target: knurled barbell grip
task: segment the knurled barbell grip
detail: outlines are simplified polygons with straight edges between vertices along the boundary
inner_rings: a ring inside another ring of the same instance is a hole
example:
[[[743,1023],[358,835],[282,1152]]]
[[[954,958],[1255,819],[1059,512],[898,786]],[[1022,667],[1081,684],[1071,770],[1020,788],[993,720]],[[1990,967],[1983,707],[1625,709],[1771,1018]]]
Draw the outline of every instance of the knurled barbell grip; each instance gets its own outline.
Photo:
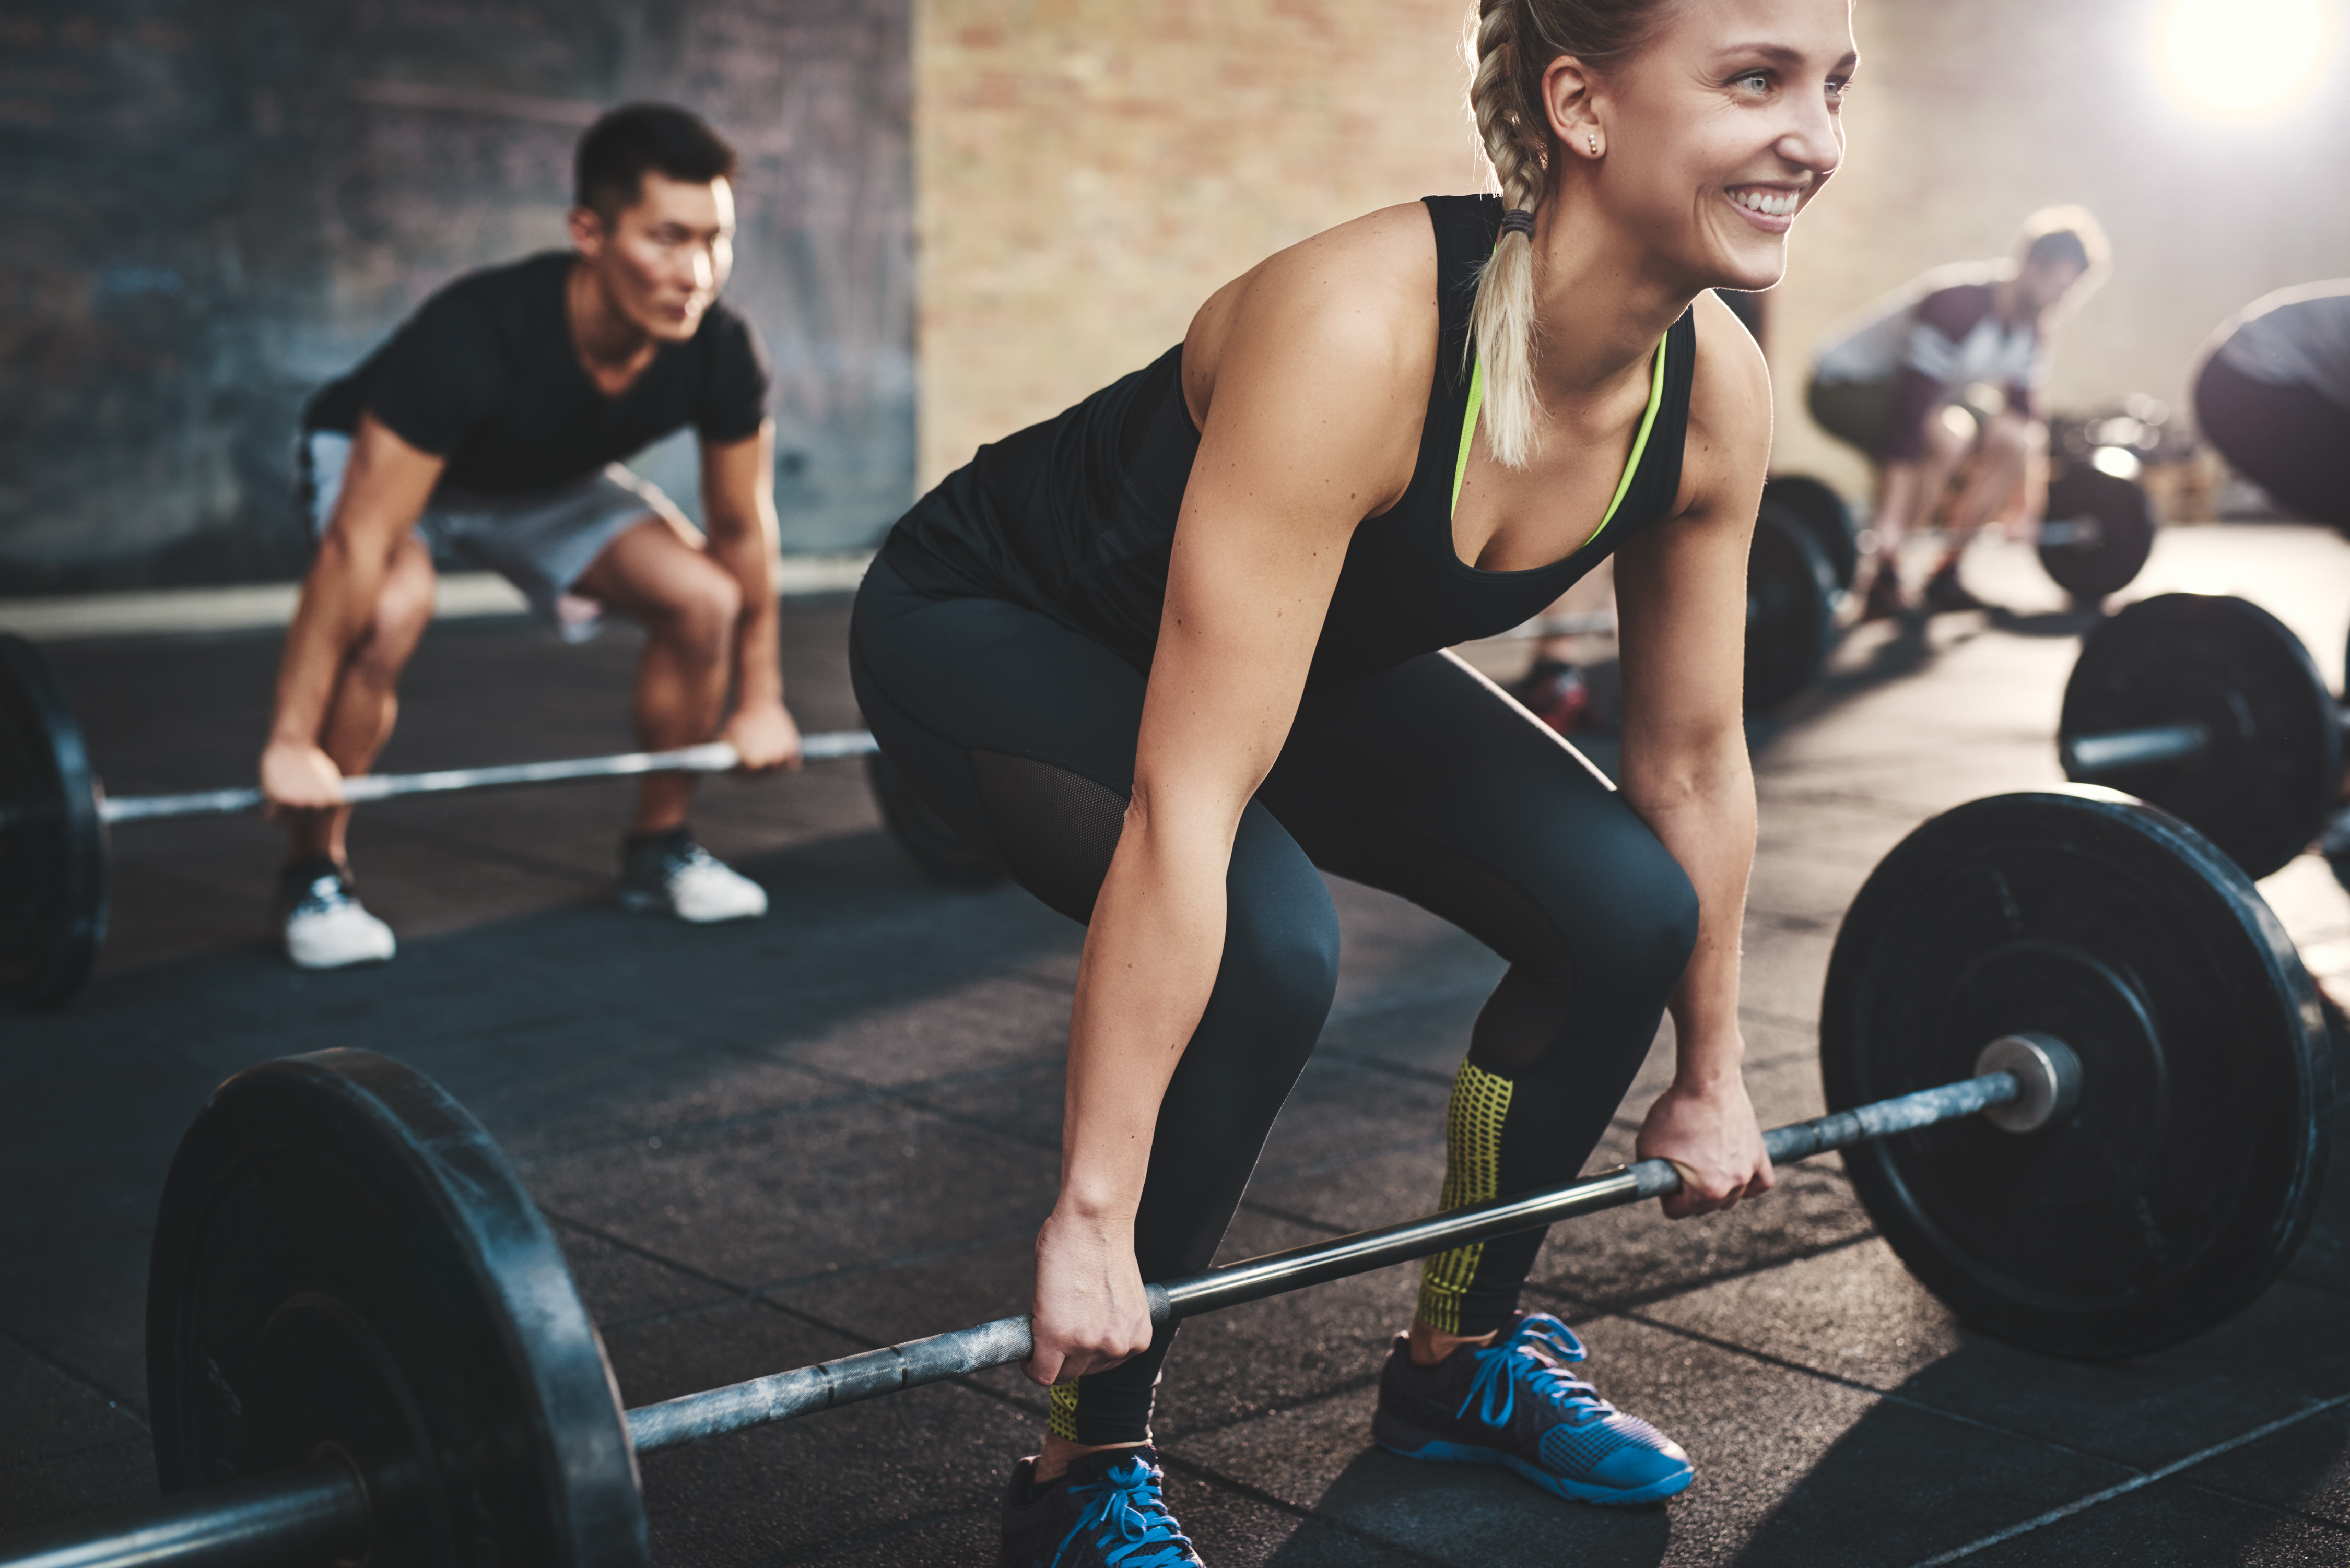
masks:
[[[2182,723],[2069,737],[2060,742],[2060,762],[2069,778],[2079,780],[2198,754],[2210,744],[2210,730],[2200,723]]]
[[[397,774],[364,774],[343,783],[346,804],[362,804],[411,794],[487,789],[670,771],[712,773],[732,771],[741,761],[733,747],[722,742],[673,750]],[[100,801],[100,815],[109,824],[218,815],[242,815],[260,809],[265,803],[259,789],[246,787],[185,794],[109,798]],[[809,761],[866,755],[878,748],[868,732],[819,732],[804,737],[802,755]]]

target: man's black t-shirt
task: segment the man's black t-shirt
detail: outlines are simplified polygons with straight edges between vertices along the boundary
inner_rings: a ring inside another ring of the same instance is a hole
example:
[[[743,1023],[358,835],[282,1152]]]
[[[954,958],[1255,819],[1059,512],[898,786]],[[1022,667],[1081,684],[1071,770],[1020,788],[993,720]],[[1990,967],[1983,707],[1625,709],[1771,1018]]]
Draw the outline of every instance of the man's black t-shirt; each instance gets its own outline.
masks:
[[[770,371],[756,328],[722,300],[712,303],[691,339],[660,345],[650,365],[618,397],[599,391],[579,361],[566,312],[566,283],[576,258],[567,253],[551,253],[464,275],[432,296],[380,348],[350,373],[322,389],[305,409],[304,429],[353,432],[367,411],[411,445],[448,461],[442,483],[452,488],[494,496],[545,492],[574,483],[690,423],[710,444],[730,444],[755,435],[763,421]]]

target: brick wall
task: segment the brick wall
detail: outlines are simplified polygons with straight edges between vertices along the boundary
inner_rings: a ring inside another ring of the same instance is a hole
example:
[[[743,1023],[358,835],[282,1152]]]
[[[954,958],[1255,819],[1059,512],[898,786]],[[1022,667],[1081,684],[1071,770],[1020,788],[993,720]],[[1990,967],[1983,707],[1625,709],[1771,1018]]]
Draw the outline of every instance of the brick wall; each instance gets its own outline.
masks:
[[[1204,295],[1272,250],[1373,207],[1433,192],[1480,189],[1485,175],[1465,119],[1460,0],[920,0],[916,34],[921,482],[927,484],[986,441],[1053,411],[1174,343]],[[1934,264],[2004,252],[2021,218],[2044,203],[2078,200],[2099,213],[2116,243],[2115,277],[2064,331],[2053,395],[2060,408],[2143,390],[2181,404],[2194,350],[2215,323],[2259,294],[2291,282],[2350,273],[2350,206],[2338,192],[2350,156],[2350,101],[2340,60],[2304,109],[2234,125],[2200,117],[2167,92],[2154,62],[2152,7],[2138,0],[1859,0],[1855,23],[1867,63],[1848,115],[1853,144],[1846,170],[1797,228],[1789,280],[1773,299],[1782,469],[1809,469],[1857,490],[1862,468],[1812,427],[1800,404],[1809,348],[1838,317]]]

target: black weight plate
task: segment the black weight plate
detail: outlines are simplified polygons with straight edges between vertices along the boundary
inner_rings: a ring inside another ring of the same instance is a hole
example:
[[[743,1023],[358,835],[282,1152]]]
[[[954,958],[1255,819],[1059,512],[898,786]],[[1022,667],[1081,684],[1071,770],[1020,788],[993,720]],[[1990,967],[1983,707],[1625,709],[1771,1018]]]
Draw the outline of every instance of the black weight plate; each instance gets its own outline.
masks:
[[[2049,485],[2045,519],[2069,524],[2091,518],[2095,522],[2095,540],[2041,545],[2038,555],[2049,576],[2076,598],[2095,601],[2119,590],[2136,578],[2150,554],[2157,527],[2148,498],[2141,486],[2076,462]]]
[[[2189,821],[2255,879],[2274,872],[2303,850],[2319,833],[2337,796],[2343,772],[2342,737],[2333,697],[2303,644],[2275,618],[2246,601],[2228,597],[2174,594],[2139,601],[2106,620],[2087,639],[2066,687],[2059,724],[2063,739],[2137,728],[2199,722],[2213,737],[2205,750],[2189,757],[2099,774],[2095,782],[2134,794]]]
[[[1838,587],[1848,592],[1856,579],[1859,556],[1856,528],[1849,510],[1839,494],[1819,479],[1799,474],[1773,477],[1765,483],[1762,504],[1779,508],[1783,514],[1804,526],[1828,560]]]
[[[78,722],[59,681],[36,646],[16,636],[0,635],[0,993],[21,1007],[38,1008],[60,1004],[79,988],[99,954],[105,933],[107,840]]]
[[[1768,710],[1794,697],[1814,679],[1835,642],[1835,579],[1825,557],[1807,531],[1767,508],[1758,517],[1749,561],[1744,701],[1749,712]]]
[[[608,1365],[555,1240],[504,1155],[463,1107],[421,1075],[369,1052],[332,1050],[266,1063],[238,1075],[219,1088],[182,1140],[168,1177],[153,1238],[148,1306],[148,1367],[158,1466],[166,1493],[268,1472],[328,1450],[339,1451],[367,1480],[377,1532],[368,1568],[459,1564],[465,1568],[640,1568],[650,1561],[633,1455]]]
[[[1928,822],[1898,846],[1871,875],[1846,917],[1831,959],[1822,1015],[1822,1067],[1828,1106],[1839,1109],[1969,1076],[1981,1048],[2005,1033],[2044,1032],[2067,1043],[2082,1061],[2081,1102],[2064,1123],[2018,1137],[1974,1117],[1858,1147],[1844,1156],[1858,1198],[1911,1272],[1974,1327],[2033,1350],[2090,1359],[2149,1354],[2210,1328],[2250,1304],[2285,1266],[2316,1210],[2327,1150],[2318,1111],[2331,1102],[2331,1064],[2317,994],[2282,929],[2244,875],[2184,823],[2111,791],[2085,789],[1979,799]]]
[[[891,839],[930,878],[948,886],[974,889],[993,887],[1005,880],[1008,873],[993,854],[966,839],[923,799],[883,753],[876,752],[867,757],[868,784]]]

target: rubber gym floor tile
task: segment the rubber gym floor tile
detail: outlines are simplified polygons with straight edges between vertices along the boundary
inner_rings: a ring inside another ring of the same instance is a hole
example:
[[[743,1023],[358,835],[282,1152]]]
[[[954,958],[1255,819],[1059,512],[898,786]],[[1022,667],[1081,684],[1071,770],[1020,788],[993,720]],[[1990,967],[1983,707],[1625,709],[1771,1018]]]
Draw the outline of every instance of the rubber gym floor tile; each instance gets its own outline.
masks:
[[[0,1334],[0,1478],[26,1464],[109,1445],[144,1440],[146,1426],[104,1395],[34,1354],[10,1335]]]
[[[1057,1065],[1066,1057],[1070,993],[1014,977],[985,976],[935,992],[920,1007],[897,1007],[841,1020],[825,1031],[775,1048],[780,1058],[833,1079],[876,1085],[910,1085],[926,1079],[1045,1059]]]
[[[1773,1192],[1725,1212],[1672,1221],[1648,1202],[1610,1210],[1555,1227],[1532,1276],[1556,1303],[1571,1303],[1577,1312],[1659,1300],[1698,1288],[1708,1282],[1786,1262],[1796,1268],[1814,1266],[1806,1261],[1835,1251],[1868,1233],[1869,1228],[1839,1169],[1814,1164],[1783,1168]]]
[[[1487,971],[1470,974],[1444,986],[1401,988],[1368,994],[1348,1006],[1335,1009],[1315,1045],[1315,1057],[1349,1060],[1383,1066],[1440,1087],[1447,1093],[1470,1042],[1476,1017],[1504,971],[1497,959]]]
[[[1868,1394],[1617,1318],[1579,1328],[1594,1355],[1584,1372],[1607,1399],[1654,1422],[1690,1449],[1698,1475],[1692,1490],[1661,1505],[1623,1510],[1592,1508],[1555,1499],[1503,1471],[1407,1461],[1368,1442],[1374,1393],[1367,1387],[1169,1447],[1180,1459],[1442,1562],[1508,1567],[1564,1563],[1855,1564],[1911,1562],[2124,1477],[2119,1468],[2054,1452],[2030,1441],[1974,1429],[1927,1412],[1887,1406]],[[1773,1516],[1799,1507],[1795,1526],[1781,1527]],[[1785,1549],[1757,1550],[1773,1529]]]
[[[1396,1148],[1417,1148],[1442,1139],[1450,1086],[1319,1052],[1308,1063],[1276,1120],[1255,1168],[1255,1179],[1267,1183],[1318,1177],[1343,1181],[1338,1172],[1381,1151]]]
[[[1440,1122],[1427,1128],[1426,1141],[1373,1154],[1345,1168],[1342,1178],[1311,1170],[1286,1175],[1273,1175],[1251,1184],[1245,1202],[1326,1228],[1329,1235],[1367,1229],[1433,1211],[1440,1191],[1446,1160]]]
[[[817,1561],[831,1552],[951,1515],[992,1513],[1004,1477],[1034,1432],[1023,1416],[982,1394],[950,1385],[914,1390],[643,1459],[641,1466],[656,1561],[664,1564]],[[747,1305],[608,1338],[626,1402],[631,1406],[821,1360],[860,1346],[765,1308]]]
[[[1404,1264],[1200,1316],[1186,1323],[1167,1361],[1153,1428],[1170,1444],[1195,1431],[1251,1418],[1256,1413],[1320,1399],[1336,1389],[1366,1385],[1377,1376],[1393,1334],[1409,1325],[1417,1289],[1418,1265]],[[1321,1232],[1243,1210],[1226,1237],[1215,1262],[1228,1263],[1323,1240]]]
[[[0,1537],[106,1514],[155,1501],[160,1494],[151,1449],[142,1438],[109,1443],[21,1466],[0,1467]]]
[[[2282,1430],[2205,1461],[2178,1474],[2182,1482],[2311,1516],[2350,1530],[2350,1407],[2336,1406]],[[2350,1561],[2350,1542],[2345,1542],[2344,1557]]]
[[[775,1306],[879,1343],[899,1343],[1026,1313],[1031,1303],[1035,1224],[1019,1224],[924,1251],[906,1251],[814,1278],[802,1274],[795,1282],[762,1282],[775,1286],[764,1299]]]
[[[1740,1006],[1787,1020],[1816,1022],[1834,936],[1832,931],[1791,929],[1758,922],[1750,922],[1744,937]]]
[[[1875,1240],[1828,1255],[1725,1281],[1641,1308],[1644,1317],[1994,1428],[2147,1469],[2168,1463],[2350,1388],[2350,1346],[2342,1343],[2340,1298],[2282,1282],[2239,1319],[2159,1355],[2116,1363],[2074,1363],[2020,1350],[1966,1330],[1903,1269],[1887,1246]]]
[[[1503,971],[1501,963],[1481,942],[1438,917],[1388,892],[1334,877],[1326,877],[1342,930],[1340,974],[1334,1011],[1343,1015],[1374,998],[1478,983],[1488,992]]]
[[[666,1138],[657,1150],[642,1143],[544,1160],[532,1168],[533,1191],[546,1207],[567,1218],[734,1283],[797,1277],[998,1231],[1023,1216],[1041,1220],[1053,1200],[1056,1156],[878,1097],[828,1103],[710,1132]]]
[[[1057,1053],[1049,1058],[945,1075],[897,1086],[889,1092],[905,1104],[956,1122],[985,1129],[1000,1138],[1044,1151],[1057,1159],[1065,1100],[1066,1074],[1063,1056]]]
[[[607,1327],[711,1308],[721,1303],[741,1301],[741,1294],[702,1276],[655,1261],[598,1234],[558,1222],[552,1227],[585,1304],[594,1321]]]
[[[90,1389],[97,1397],[124,1405],[138,1420],[146,1416],[144,1309],[149,1251],[147,1229],[133,1237],[99,1235],[77,1251],[57,1251],[38,1259],[0,1254],[0,1330]]]
[[[1985,1548],[1963,1560],[1969,1568],[2043,1568],[2050,1563],[2073,1568],[2336,1568],[2350,1558],[2350,1530],[2222,1497],[2187,1483],[2180,1478],[2155,1484]]]
[[[1170,1511],[1211,1568],[1424,1568],[1460,1562],[1404,1550],[1337,1522],[1276,1505],[1221,1478],[1206,1479],[1184,1465],[1168,1464],[1163,1493]]]

